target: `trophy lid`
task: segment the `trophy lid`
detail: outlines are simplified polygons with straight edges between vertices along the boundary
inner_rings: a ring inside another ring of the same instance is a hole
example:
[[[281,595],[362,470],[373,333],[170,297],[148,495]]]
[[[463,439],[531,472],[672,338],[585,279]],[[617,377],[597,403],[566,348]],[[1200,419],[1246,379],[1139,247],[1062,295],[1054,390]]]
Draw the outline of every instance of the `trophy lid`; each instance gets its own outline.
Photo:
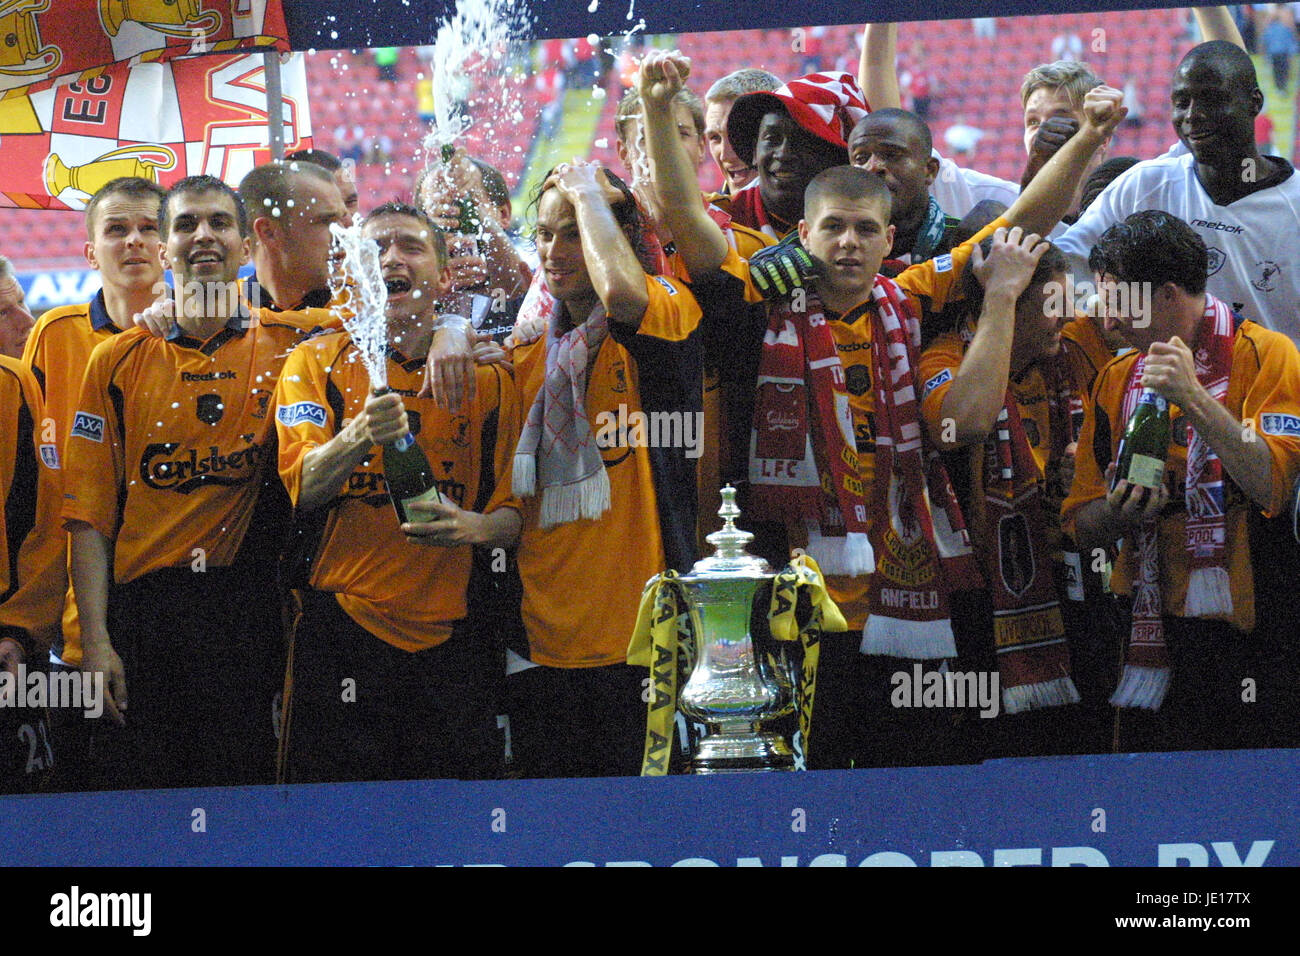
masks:
[[[721,490],[722,504],[717,513],[723,520],[723,527],[707,536],[706,540],[715,548],[715,554],[696,562],[687,578],[716,577],[773,577],[775,572],[765,559],[747,552],[747,547],[755,535],[734,526],[741,513],[735,501],[737,491],[729,484]]]

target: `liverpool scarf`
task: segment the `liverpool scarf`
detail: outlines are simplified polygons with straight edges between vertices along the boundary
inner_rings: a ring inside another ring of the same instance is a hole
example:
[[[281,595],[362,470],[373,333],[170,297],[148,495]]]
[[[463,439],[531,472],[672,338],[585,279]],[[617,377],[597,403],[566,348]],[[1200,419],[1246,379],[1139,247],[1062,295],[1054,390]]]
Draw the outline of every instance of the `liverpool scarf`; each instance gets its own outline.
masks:
[[[874,565],[867,529],[868,516],[844,374],[832,334],[815,291],[808,290],[805,310],[795,310],[788,296],[770,304],[759,369],[750,452],[751,501],[759,516],[779,520],[792,515],[818,520],[827,536],[827,546],[814,555],[826,574],[868,574]]]
[[[1061,611],[1055,591],[1052,556],[1047,538],[1044,496],[1039,483],[1038,469],[1012,392],[1009,388],[993,434],[984,446],[983,486],[985,512],[983,554],[994,613],[994,637],[1004,709],[1008,713],[1078,702],[1079,697],[1069,673],[1069,657]],[[1054,445],[1059,445],[1069,426],[1069,405],[1049,385],[1048,397]]]
[[[863,653],[917,659],[955,657],[956,649],[949,615],[948,580],[959,580],[969,569],[971,551],[963,518],[943,464],[936,453],[926,454],[923,443],[918,394],[913,370],[920,341],[920,323],[897,283],[878,275],[872,288],[872,365],[876,428],[875,479],[872,497],[871,542],[878,561],[869,592],[869,614],[861,648]]]
[[[1187,617],[1230,619],[1233,611],[1229,574],[1225,565],[1226,549],[1225,493],[1222,462],[1189,424],[1186,481],[1186,547],[1190,554],[1190,571],[1184,611]],[[1111,703],[1117,706],[1158,710],[1168,689],[1171,673],[1163,627],[1157,519],[1145,521],[1138,534],[1136,579],[1133,588],[1132,627],[1123,670]],[[1231,310],[1209,293],[1194,353],[1196,378],[1217,402],[1225,402],[1233,355],[1234,331]],[[1123,415],[1126,422],[1136,408],[1146,358],[1143,354],[1134,364],[1124,397]]]

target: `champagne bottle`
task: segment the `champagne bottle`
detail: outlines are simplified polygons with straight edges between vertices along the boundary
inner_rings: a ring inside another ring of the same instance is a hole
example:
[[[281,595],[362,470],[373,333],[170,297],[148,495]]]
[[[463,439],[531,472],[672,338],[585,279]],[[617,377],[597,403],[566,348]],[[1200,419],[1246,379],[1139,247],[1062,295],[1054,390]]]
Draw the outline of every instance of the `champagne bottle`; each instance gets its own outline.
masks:
[[[455,232],[461,237],[458,247],[464,255],[479,255],[478,237],[481,230],[481,222],[476,201],[472,194],[467,193],[463,198],[457,200],[459,211]],[[444,164],[449,163],[454,155],[455,147],[451,144],[442,144],[441,153]]]
[[[1153,489],[1159,488],[1163,482],[1168,449],[1171,437],[1171,426],[1168,402],[1154,390],[1146,388],[1142,392],[1120,442],[1114,480],[1125,480],[1131,484]]]
[[[383,446],[382,455],[383,471],[389,494],[400,524],[413,520],[408,513],[409,506],[414,502],[441,502],[442,498],[435,483],[433,471],[426,456],[411,433],[394,442]],[[384,394],[388,389],[377,390],[375,394]]]

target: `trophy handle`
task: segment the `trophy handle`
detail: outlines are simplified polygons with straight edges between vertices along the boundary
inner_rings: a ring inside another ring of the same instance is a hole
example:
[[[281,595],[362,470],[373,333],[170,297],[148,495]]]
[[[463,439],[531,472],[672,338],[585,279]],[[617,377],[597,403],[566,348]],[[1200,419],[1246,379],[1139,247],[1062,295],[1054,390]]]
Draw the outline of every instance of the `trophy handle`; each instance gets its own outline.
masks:
[[[36,57],[43,61],[48,58],[50,60],[49,64],[29,67],[8,67],[0,68],[0,74],[15,76],[39,75],[46,74],[58,68],[62,61],[61,50],[56,46],[51,45],[41,49]]]
[[[175,167],[177,160],[175,152],[169,147],[162,145],[137,145],[120,147],[98,157],[93,162],[118,158],[139,158],[142,163],[163,171],[167,171]],[[156,156],[160,158],[156,160],[150,156]]]
[[[223,23],[223,19],[219,11],[209,10],[200,17],[188,22],[186,26],[178,27],[160,23],[142,23],[146,28],[162,33],[167,36],[185,39],[198,39],[197,31],[204,36],[219,30]]]

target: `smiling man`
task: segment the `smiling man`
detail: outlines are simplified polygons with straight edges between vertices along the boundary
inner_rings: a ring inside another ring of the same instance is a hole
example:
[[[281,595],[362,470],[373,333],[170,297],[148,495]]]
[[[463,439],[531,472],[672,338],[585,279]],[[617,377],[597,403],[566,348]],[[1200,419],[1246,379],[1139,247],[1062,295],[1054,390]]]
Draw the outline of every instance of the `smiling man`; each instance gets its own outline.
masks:
[[[287,769],[289,782],[496,776],[501,758],[495,751],[495,696],[502,665],[472,616],[472,548],[505,548],[516,542],[522,519],[506,481],[518,419],[513,377],[502,365],[480,365],[474,397],[457,415],[418,395],[437,316],[436,303],[450,283],[444,238],[423,211],[392,202],[366,217],[363,234],[379,244],[382,275],[387,286],[387,393],[374,395],[357,347],[347,332],[314,337],[296,348],[286,365],[276,393],[276,426],[280,441],[279,472],[300,514],[315,515],[323,525],[294,638]],[[411,503],[412,522],[399,526],[388,494],[379,447],[411,435],[432,464],[441,502]],[[356,692],[350,698],[339,691],[349,679]]]
[[[866,102],[852,77],[848,73],[828,74],[817,73],[794,80],[774,91],[750,93],[735,99],[727,120],[728,139],[740,161],[757,168],[757,179],[731,196],[725,208],[735,221],[779,239],[793,232],[803,214],[804,191],[812,178],[825,169],[847,163],[846,137],[858,121],[867,114]]]
[[[645,581],[669,567],[685,572],[695,560],[695,477],[690,448],[649,442],[642,429],[593,432],[591,422],[629,420],[633,415],[665,413],[683,421],[700,410],[699,306],[689,289],[675,278],[648,273],[643,221],[628,189],[598,166],[561,164],[546,180],[538,202],[536,238],[541,270],[520,312],[544,317],[548,330],[541,340],[515,350],[514,363],[526,418],[513,464],[514,489],[524,500],[524,524],[518,556],[530,666],[518,661],[507,681],[511,701],[510,720],[517,764],[526,776],[596,776],[637,774],[644,744],[646,669],[625,663]]]
[[[1175,72],[1171,93],[1171,121],[1187,153],[1138,163],[1111,183],[1071,228],[1054,241],[1069,255],[1077,277],[1090,278],[1086,258],[1106,228],[1141,210],[1164,210],[1183,220],[1200,235],[1207,248],[1208,291],[1247,318],[1300,342],[1300,246],[1278,238],[1300,235],[1300,179],[1287,159],[1259,154],[1252,126],[1264,103],[1249,55],[1229,42],[1217,41],[1198,45],[1185,56]]]
[[[166,193],[159,218],[164,264],[173,269],[178,325],[166,339],[133,328],[102,342],[92,351],[67,442],[63,516],[71,536],[72,576],[81,623],[83,672],[104,674],[105,717],[122,730],[104,739],[114,787],[229,785],[270,781],[274,752],[272,700],[283,675],[280,611],[271,571],[286,527],[289,504],[267,461],[274,457],[268,399],[297,332],[283,327],[252,326],[234,281],[248,255],[247,220],[235,191],[210,176],[183,178]]]
[[[704,103],[705,139],[709,152],[723,177],[719,193],[724,196],[734,194],[754,180],[757,174],[756,167],[739,159],[731,145],[727,131],[727,121],[735,100],[745,93],[774,91],[781,86],[781,81],[776,75],[765,70],[753,68],[743,68],[727,75],[716,81],[707,91]]]

